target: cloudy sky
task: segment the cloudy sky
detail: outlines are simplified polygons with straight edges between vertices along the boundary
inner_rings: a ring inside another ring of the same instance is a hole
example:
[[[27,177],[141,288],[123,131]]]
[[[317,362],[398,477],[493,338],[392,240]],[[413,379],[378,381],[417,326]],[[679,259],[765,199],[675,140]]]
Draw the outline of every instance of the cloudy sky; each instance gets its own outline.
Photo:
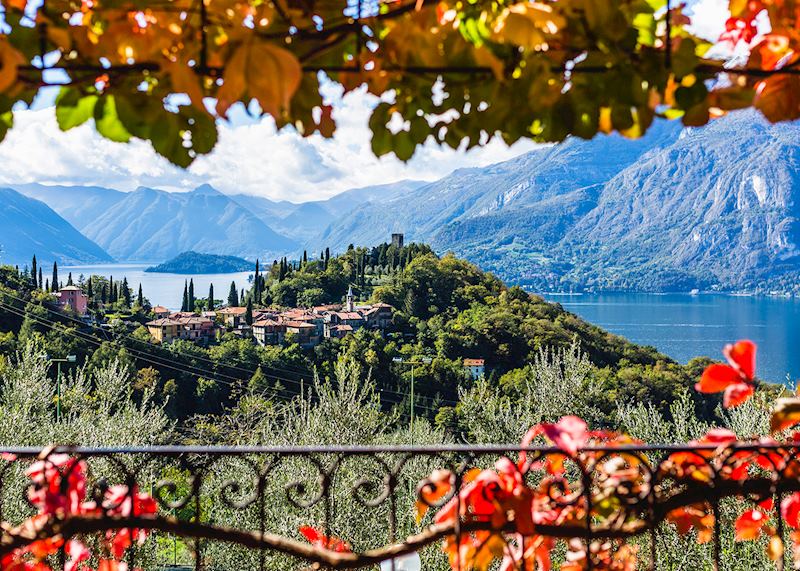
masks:
[[[277,132],[270,117],[254,123],[242,111],[236,120],[220,125],[220,141],[212,154],[200,158],[186,171],[174,167],[154,153],[147,142],[137,141],[127,144],[112,143],[98,136],[91,125],[85,125],[65,133],[58,131],[51,103],[54,93],[44,94],[32,110],[20,110],[15,113],[15,125],[0,148],[0,183],[10,184],[30,182],[105,186],[121,190],[132,190],[141,185],[172,190],[187,190],[207,182],[226,193],[245,193],[298,202],[327,197],[351,188],[390,182],[407,178],[433,180],[463,166],[482,166],[507,159],[532,149],[534,144],[523,140],[509,148],[501,140],[493,140],[485,147],[465,152],[441,148],[429,142],[406,164],[389,155],[377,160],[372,154],[367,119],[376,99],[360,90],[342,97],[340,87],[327,85],[324,94],[334,105],[338,131],[331,141],[317,136],[302,138],[289,128]],[[719,37],[725,18],[727,0],[695,0],[689,3],[694,11],[693,23],[698,34],[710,38]]]

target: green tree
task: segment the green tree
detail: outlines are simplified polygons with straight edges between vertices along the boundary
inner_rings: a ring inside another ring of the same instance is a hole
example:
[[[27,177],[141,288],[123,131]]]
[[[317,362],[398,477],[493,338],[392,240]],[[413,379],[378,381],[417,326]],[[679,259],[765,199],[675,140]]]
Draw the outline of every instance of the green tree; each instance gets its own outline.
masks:
[[[185,281],[183,295],[182,300],[181,311],[184,312],[188,311],[189,299],[188,288],[188,284],[186,280]]]
[[[126,308],[130,308],[132,300],[131,297],[131,291],[128,284],[126,276],[124,277],[121,285],[123,302]]]
[[[212,282],[209,286],[209,290],[207,302],[207,310],[210,311],[214,311],[214,289],[213,284]]]
[[[40,266],[38,270],[38,286],[36,286],[40,289],[43,289],[44,287],[43,272],[41,266]]]
[[[57,262],[54,262],[51,283],[51,290],[54,292],[58,291],[58,271]]]
[[[31,278],[33,282],[34,287],[41,287],[39,286],[41,285],[36,283],[38,273],[37,268],[37,260],[35,255],[34,254],[32,258],[31,273]]]
[[[251,296],[247,300],[246,311],[245,316],[245,320],[248,325],[252,325],[253,321],[253,300]]]
[[[145,304],[144,301],[143,292],[141,283],[140,282],[138,289],[137,301],[137,305],[142,308],[143,308]]]
[[[68,274],[67,286],[72,286],[74,285],[73,281],[72,274],[70,271]]]
[[[196,301],[194,289],[193,278],[190,278],[189,283],[188,290],[187,307],[187,311],[193,312],[195,309],[195,301]]]
[[[233,282],[232,280],[228,297],[228,307],[235,307],[239,306],[238,291],[234,280]]]

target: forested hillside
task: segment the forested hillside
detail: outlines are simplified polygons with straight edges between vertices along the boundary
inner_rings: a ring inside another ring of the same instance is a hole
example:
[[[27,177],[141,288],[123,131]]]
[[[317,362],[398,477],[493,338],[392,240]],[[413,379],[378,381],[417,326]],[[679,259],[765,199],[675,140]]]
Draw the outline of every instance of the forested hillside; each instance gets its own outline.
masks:
[[[206,349],[186,340],[157,346],[140,324],[149,319],[149,300],[138,299],[124,282],[115,282],[116,301],[104,310],[118,313],[103,330],[57,312],[50,294],[34,289],[30,277],[8,266],[0,270],[0,349],[5,359],[34,342],[50,356],[76,355],[89,372],[117,360],[132,376],[135,390],[151,389],[172,417],[184,424],[194,414],[222,414],[248,393],[279,401],[289,399],[312,385],[314,375],[333,380],[336,362],[349,361],[370,372],[385,411],[396,410],[402,418],[410,410],[411,367],[398,365],[393,359],[421,362],[414,370],[416,414],[456,430],[462,430],[459,400],[478,385],[464,373],[463,358],[483,358],[486,362],[488,383],[514,401],[533,374],[530,366],[551,351],[578,351],[588,359],[586,382],[601,387],[592,403],[600,423],[612,423],[619,403],[651,403],[662,411],[697,380],[705,359],[682,366],[651,348],[638,346],[591,325],[560,307],[515,287],[506,287],[499,279],[452,255],[437,258],[427,246],[412,244],[401,249],[385,244],[374,248],[350,248],[342,256],[311,258],[293,263],[281,259],[255,279],[240,302],[244,306],[340,303],[349,286],[354,286],[362,300],[382,300],[395,308],[392,326],[384,332],[362,329],[341,339],[326,339],[314,349],[304,350],[289,337],[284,345],[258,346],[252,340],[227,333]],[[93,304],[98,305],[109,281],[93,277]],[[707,405],[702,414],[713,413]]]

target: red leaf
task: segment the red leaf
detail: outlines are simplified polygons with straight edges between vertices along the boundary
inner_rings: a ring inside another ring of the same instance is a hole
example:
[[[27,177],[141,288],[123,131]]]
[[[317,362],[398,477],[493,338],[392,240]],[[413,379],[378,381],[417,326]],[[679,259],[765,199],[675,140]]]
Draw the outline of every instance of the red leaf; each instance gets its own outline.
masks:
[[[761,511],[756,509],[752,509],[746,511],[737,518],[735,526],[736,541],[746,541],[756,539],[761,533],[769,518]]]
[[[312,545],[340,553],[351,552],[349,544],[342,540],[334,537],[328,537],[319,530],[310,526],[301,526],[298,530]]]
[[[553,424],[546,423],[541,425],[543,432],[553,443],[556,446],[569,455],[574,457],[577,453],[578,449],[586,444],[590,435],[587,424],[581,419],[575,416],[564,416],[557,423]]]
[[[721,364],[712,364],[706,368],[699,382],[695,385],[695,389],[699,392],[704,393],[716,393],[724,390],[731,385],[742,381],[741,375],[732,366]]]
[[[733,344],[726,345],[723,352],[730,365],[748,380],[753,380],[755,376],[756,358],[757,345],[753,342],[748,340],[741,340]]]
[[[781,504],[781,513],[786,524],[795,529],[800,528],[800,493],[795,493],[783,500]]]
[[[723,405],[725,408],[729,408],[737,406],[747,401],[754,393],[754,388],[752,384],[746,383],[737,383],[729,386],[725,389],[723,399]]]

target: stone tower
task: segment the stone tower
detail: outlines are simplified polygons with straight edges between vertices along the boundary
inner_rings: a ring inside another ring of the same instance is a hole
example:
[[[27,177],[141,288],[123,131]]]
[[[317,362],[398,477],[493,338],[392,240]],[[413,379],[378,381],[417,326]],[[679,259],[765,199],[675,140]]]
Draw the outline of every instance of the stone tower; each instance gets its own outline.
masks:
[[[352,286],[349,286],[346,299],[346,308],[348,312],[353,312],[354,310],[354,296],[352,288]]]
[[[393,246],[399,249],[404,246],[404,233],[393,233],[391,237],[392,242],[391,242]]]

